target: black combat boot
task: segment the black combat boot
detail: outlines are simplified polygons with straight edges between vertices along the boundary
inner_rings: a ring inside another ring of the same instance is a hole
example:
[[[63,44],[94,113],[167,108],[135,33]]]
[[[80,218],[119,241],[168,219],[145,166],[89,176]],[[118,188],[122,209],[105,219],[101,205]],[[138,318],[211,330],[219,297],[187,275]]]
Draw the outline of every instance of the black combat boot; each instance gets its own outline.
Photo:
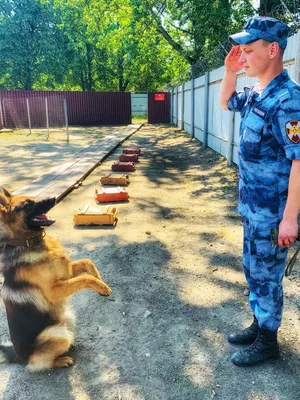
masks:
[[[231,333],[228,337],[228,341],[233,344],[242,344],[240,345],[248,344],[252,344],[256,340],[258,333],[258,322],[255,316],[254,315],[254,319],[251,325],[247,328],[243,330],[239,331],[235,333]]]
[[[231,358],[231,361],[235,364],[239,366],[250,366],[255,365],[273,358],[277,358],[279,355],[279,347],[277,341],[277,331],[270,331],[266,329],[259,328],[258,333],[257,339],[252,345],[241,351],[234,353]]]

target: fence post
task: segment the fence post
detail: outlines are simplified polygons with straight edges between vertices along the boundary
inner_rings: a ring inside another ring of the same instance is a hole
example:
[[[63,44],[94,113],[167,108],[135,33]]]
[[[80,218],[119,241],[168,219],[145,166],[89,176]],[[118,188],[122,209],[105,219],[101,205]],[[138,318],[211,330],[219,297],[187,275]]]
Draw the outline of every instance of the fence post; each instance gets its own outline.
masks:
[[[169,122],[173,123],[173,88],[171,88],[171,113],[170,111],[171,115],[171,121]]]
[[[29,129],[30,133],[29,131],[29,136],[32,133],[31,124],[30,110],[29,105],[29,100],[28,98],[26,99],[27,113],[28,117]]]
[[[45,102],[46,114],[46,120],[47,130],[48,134],[47,139],[49,139],[49,122],[48,107],[48,102],[47,98],[45,98]]]
[[[3,98],[1,104],[2,105],[1,109],[2,111],[3,123],[3,127],[8,127],[6,126],[7,124],[6,118],[5,107],[5,101]]]
[[[229,128],[228,137],[227,158],[227,166],[230,167],[232,166],[233,150],[233,145],[234,131],[235,113],[233,112],[231,112],[230,124]]]
[[[184,127],[184,88],[185,84],[183,82],[182,85],[182,97],[181,101],[182,105],[181,110],[181,128],[183,131]]]
[[[205,148],[207,147],[208,125],[208,112],[209,84],[209,72],[205,72],[205,84],[204,103],[204,122],[203,141],[203,148]]]
[[[4,120],[2,106],[2,99],[0,99],[0,116],[1,120],[0,121],[2,128],[6,127],[4,125]]]
[[[178,86],[176,86],[176,126],[178,126]]]
[[[67,105],[67,101],[68,100],[64,99],[63,103],[64,105],[64,109],[65,121],[66,127],[67,137],[67,141],[69,144],[69,137],[68,122],[68,116]]]
[[[195,81],[193,77],[191,80],[191,134],[193,138],[194,136],[194,81]]]

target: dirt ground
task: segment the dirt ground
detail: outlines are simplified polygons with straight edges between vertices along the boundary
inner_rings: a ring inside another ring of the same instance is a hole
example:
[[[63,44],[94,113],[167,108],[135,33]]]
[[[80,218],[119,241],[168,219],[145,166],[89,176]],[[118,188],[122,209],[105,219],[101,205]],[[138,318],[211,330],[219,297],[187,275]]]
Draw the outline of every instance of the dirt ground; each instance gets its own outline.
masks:
[[[51,129],[48,138],[48,133],[46,129],[34,129],[30,135],[28,130],[19,130],[12,132],[0,132],[0,147],[1,151],[0,166],[0,183],[16,190],[41,176],[44,172],[57,165],[63,164],[65,161],[74,155],[79,153],[96,141],[108,135],[128,130],[126,126],[107,126],[105,127],[88,127],[84,128],[78,127],[72,127],[69,131],[69,140],[68,144],[66,130],[61,128]]]
[[[241,267],[242,231],[240,218],[235,211],[237,200],[237,170],[227,168],[225,159],[209,149],[203,149],[199,142],[173,126],[145,125],[122,145],[141,146],[143,153],[128,187],[130,199],[129,203],[117,204],[119,221],[116,227],[74,227],[72,219],[75,212],[86,203],[94,205],[94,192],[102,175],[110,171],[111,164],[121,152],[122,146],[86,179],[81,187],[71,193],[50,212],[58,221],[48,229],[47,234],[60,239],[73,259],[90,257],[96,264],[105,280],[114,291],[110,298],[100,297],[92,291],[85,291],[73,296],[72,303],[78,319],[74,354],[75,364],[72,368],[31,375],[22,366],[0,365],[0,399],[9,400],[37,399],[116,400],[298,400],[300,396],[300,329],[299,262],[290,278],[285,278],[285,313],[279,336],[281,359],[248,369],[234,366],[229,360],[235,348],[226,341],[228,333],[251,322],[251,316],[244,293],[246,286]],[[12,181],[15,187],[5,182],[12,190],[28,182],[28,177],[41,173],[39,163],[28,163],[28,171],[24,177],[19,168]],[[3,304],[0,300],[0,339],[2,343],[9,340],[8,329]],[[55,148],[53,156],[59,161],[64,145]],[[2,162],[0,174],[6,177],[5,166]],[[30,152],[36,153],[33,143]]]

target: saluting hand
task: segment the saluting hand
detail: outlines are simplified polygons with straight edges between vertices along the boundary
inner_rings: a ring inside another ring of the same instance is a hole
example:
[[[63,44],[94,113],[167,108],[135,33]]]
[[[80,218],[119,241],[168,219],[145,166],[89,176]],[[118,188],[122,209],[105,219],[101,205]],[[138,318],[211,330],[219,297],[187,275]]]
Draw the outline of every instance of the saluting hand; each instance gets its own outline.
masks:
[[[224,63],[226,71],[237,72],[243,69],[243,66],[239,61],[241,54],[240,46],[238,45],[233,47],[232,48],[229,53],[225,59],[225,63]]]

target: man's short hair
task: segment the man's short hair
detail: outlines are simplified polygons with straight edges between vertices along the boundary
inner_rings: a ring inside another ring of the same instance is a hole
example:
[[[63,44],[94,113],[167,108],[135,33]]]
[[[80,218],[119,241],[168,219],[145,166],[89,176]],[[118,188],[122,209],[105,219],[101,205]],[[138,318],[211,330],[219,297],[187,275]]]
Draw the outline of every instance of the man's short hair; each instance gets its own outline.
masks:
[[[282,59],[284,54],[285,49],[282,49],[280,46],[279,48],[279,54]],[[271,42],[262,39],[262,43],[263,41],[264,46],[268,46]]]

